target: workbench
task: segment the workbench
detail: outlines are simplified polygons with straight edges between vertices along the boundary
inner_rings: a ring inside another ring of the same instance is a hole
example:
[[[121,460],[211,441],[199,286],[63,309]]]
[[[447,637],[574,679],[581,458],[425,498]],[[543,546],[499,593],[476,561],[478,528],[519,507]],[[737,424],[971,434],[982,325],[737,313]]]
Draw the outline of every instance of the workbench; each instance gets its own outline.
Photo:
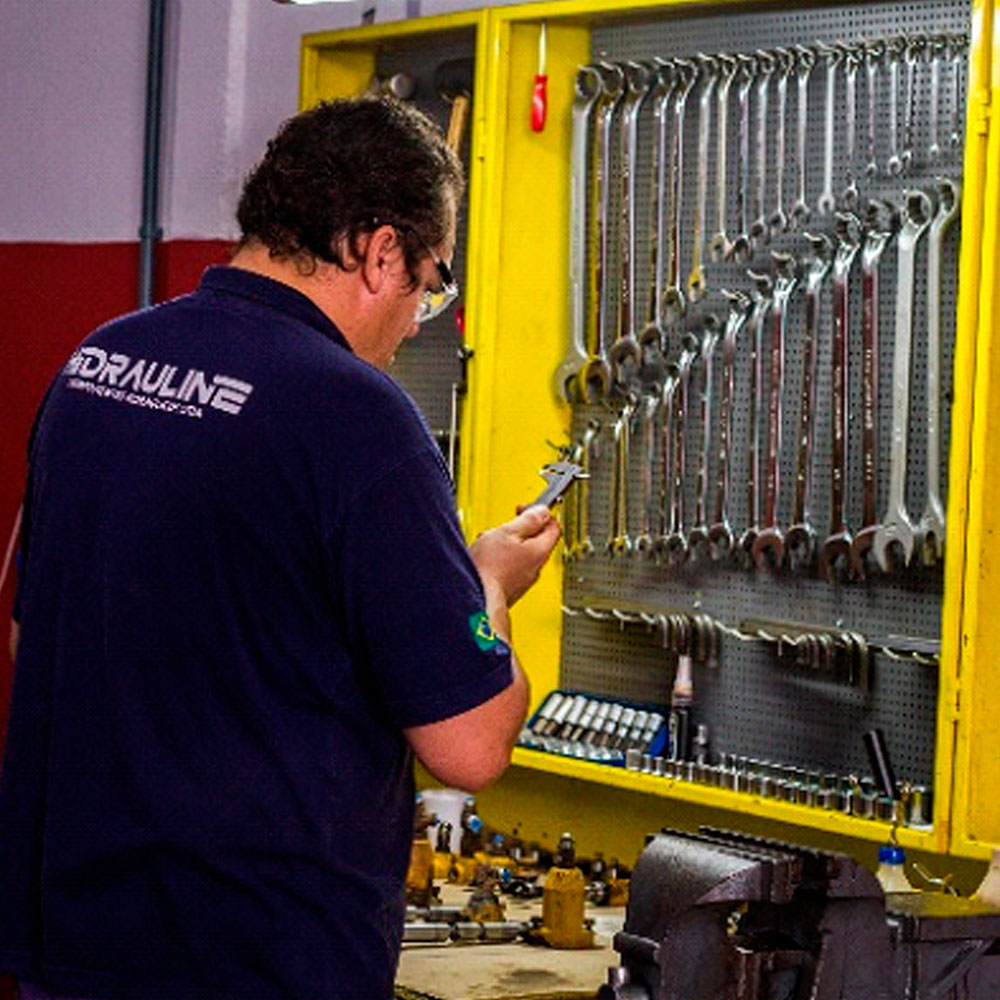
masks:
[[[625,907],[594,907],[587,905],[586,916],[594,920],[595,948],[587,950],[559,950],[524,942],[494,943],[404,944],[396,982],[407,990],[441,1000],[589,1000],[607,978],[608,967],[619,965],[619,957],[612,947],[612,938],[625,922]],[[508,920],[527,921],[541,914],[541,899],[527,900],[504,897]],[[467,887],[444,885],[441,893],[443,905],[464,905],[470,891]]]

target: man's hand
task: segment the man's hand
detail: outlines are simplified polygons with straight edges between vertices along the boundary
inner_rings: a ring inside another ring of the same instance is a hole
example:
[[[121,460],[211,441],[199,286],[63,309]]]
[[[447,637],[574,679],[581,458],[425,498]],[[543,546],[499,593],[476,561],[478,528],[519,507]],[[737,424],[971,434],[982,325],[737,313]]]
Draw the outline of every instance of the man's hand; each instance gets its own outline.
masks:
[[[532,506],[520,513],[516,518],[480,535],[470,546],[470,552],[488,593],[494,588],[498,588],[507,606],[511,606],[533,585],[561,535],[561,527],[548,508],[541,506]]]

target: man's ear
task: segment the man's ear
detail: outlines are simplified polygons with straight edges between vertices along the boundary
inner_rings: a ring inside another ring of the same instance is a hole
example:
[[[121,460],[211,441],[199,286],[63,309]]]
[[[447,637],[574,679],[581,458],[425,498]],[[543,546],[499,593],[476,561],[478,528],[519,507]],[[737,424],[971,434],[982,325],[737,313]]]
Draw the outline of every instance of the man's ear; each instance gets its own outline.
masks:
[[[369,291],[378,292],[389,277],[390,270],[402,253],[399,237],[395,229],[387,225],[383,225],[359,241],[359,262],[363,279]]]

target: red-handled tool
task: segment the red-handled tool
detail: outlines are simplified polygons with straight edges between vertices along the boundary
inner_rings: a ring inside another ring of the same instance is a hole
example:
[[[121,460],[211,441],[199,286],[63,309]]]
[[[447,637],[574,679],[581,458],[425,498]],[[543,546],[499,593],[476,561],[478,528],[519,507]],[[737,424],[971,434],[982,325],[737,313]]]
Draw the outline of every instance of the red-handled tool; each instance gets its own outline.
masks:
[[[539,45],[539,58],[538,71],[535,77],[532,97],[531,114],[531,126],[533,131],[540,132],[544,129],[547,113],[547,87],[546,62],[546,24],[543,20],[540,28]]]

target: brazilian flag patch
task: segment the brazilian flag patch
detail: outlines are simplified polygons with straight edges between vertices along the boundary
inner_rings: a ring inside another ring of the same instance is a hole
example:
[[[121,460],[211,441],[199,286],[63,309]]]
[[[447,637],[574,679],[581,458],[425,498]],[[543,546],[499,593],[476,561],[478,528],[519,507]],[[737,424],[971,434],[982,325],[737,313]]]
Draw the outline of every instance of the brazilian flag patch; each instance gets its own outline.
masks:
[[[500,639],[493,629],[488,617],[485,611],[477,611],[470,616],[469,624],[474,640],[481,650],[488,651],[500,644]]]

